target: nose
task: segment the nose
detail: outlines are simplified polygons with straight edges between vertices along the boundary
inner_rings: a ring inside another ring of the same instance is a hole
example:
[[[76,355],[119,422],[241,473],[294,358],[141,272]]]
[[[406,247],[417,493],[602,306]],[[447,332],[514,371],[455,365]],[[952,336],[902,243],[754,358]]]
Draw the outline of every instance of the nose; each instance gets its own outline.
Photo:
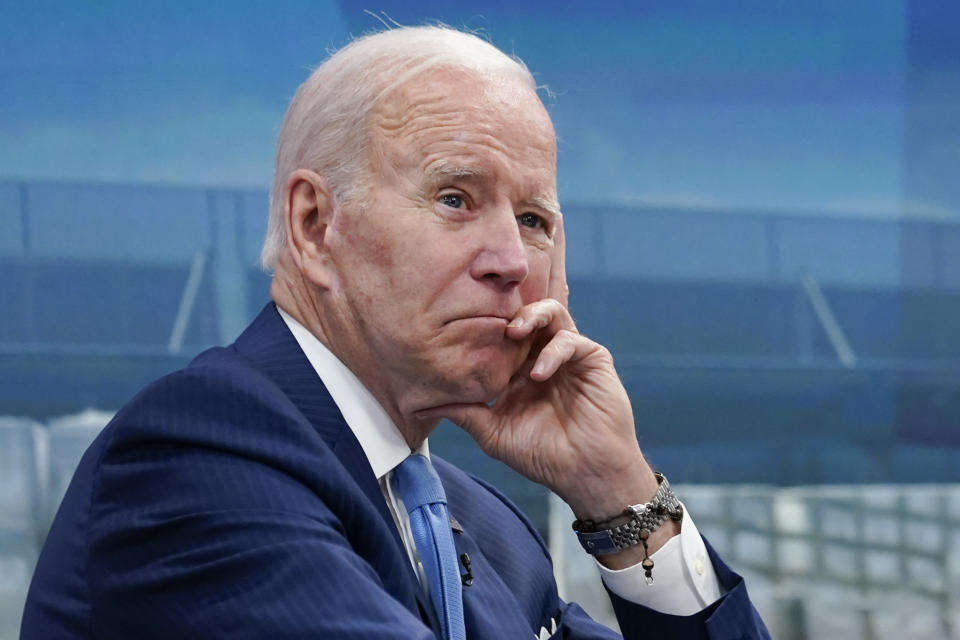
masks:
[[[514,213],[511,207],[500,210],[485,217],[485,224],[479,225],[477,230],[480,235],[480,249],[471,265],[471,275],[476,279],[488,282],[499,289],[506,290],[517,288],[527,277],[530,270],[527,249],[523,239]]]

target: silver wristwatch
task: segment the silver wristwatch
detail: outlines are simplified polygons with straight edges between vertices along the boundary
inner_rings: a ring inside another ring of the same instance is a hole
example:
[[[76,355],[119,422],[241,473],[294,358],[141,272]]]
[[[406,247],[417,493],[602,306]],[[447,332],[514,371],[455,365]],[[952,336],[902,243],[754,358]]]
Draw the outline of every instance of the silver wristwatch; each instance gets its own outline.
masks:
[[[655,473],[659,485],[656,494],[649,502],[630,505],[620,514],[604,521],[578,520],[573,523],[573,528],[583,548],[590,554],[599,555],[615,553],[623,549],[642,543],[668,519],[679,521],[683,518],[683,509],[670,487],[668,480],[660,473]]]

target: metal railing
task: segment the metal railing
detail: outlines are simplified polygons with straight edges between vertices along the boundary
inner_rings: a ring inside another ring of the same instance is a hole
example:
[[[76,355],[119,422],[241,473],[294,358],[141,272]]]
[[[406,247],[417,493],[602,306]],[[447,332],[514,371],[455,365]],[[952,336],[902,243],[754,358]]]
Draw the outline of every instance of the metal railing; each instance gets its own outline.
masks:
[[[675,488],[703,534],[731,566],[746,578],[749,592],[775,638],[790,640],[875,640],[899,638],[948,640],[960,637],[960,485],[858,485],[779,488],[764,486],[682,485]],[[583,555],[569,531],[569,510],[554,496],[551,503],[550,540],[562,596],[583,602],[594,615],[609,622],[612,618],[591,561]]]

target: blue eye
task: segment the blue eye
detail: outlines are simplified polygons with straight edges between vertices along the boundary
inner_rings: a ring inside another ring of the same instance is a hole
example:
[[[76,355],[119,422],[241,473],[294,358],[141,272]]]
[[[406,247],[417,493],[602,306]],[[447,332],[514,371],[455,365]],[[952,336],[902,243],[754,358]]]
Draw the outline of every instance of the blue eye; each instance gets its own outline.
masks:
[[[531,228],[541,228],[545,225],[542,217],[536,214],[530,213],[523,213],[516,217],[519,225]]]
[[[440,197],[441,203],[449,207],[457,209],[461,208],[464,204],[464,200],[461,196],[454,194],[445,194]]]

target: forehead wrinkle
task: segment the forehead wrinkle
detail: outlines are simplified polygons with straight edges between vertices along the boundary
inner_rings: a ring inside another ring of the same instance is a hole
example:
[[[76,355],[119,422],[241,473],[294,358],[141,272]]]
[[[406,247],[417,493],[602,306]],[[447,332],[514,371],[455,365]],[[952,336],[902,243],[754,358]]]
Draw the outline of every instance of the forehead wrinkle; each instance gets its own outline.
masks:
[[[386,131],[398,131],[409,125],[410,121],[426,115],[422,111],[431,112],[435,115],[443,110],[436,107],[443,104],[447,97],[443,92],[432,91],[429,83],[422,80],[408,80],[380,98],[369,114],[370,122]]]
[[[492,110],[487,104],[472,104],[456,108],[450,104],[450,96],[446,94],[432,94],[428,92],[424,94],[398,96],[382,104],[371,115],[371,130],[380,134],[379,138],[381,143],[421,140],[419,146],[429,159],[431,147],[452,142],[463,142],[466,135],[473,140],[471,144],[492,149],[502,153],[508,153],[508,146],[503,139],[502,123],[496,118],[491,119],[483,117]],[[503,113],[502,109],[494,106],[493,110]]]
[[[446,129],[455,130],[463,125],[462,114],[451,110],[414,109],[401,110],[395,115],[389,115],[381,112],[376,114],[373,119],[373,127],[386,137],[398,139],[430,130],[439,131]],[[422,107],[424,103],[419,103],[416,107]],[[436,100],[439,104],[442,100]]]
[[[378,162],[392,151],[392,156],[404,158],[404,162],[418,165],[425,176],[434,179],[444,178],[479,181],[492,175],[491,171],[463,163],[456,166],[448,160],[445,165],[435,168],[431,166],[438,161],[437,157],[448,153],[448,147],[451,143],[464,145],[468,147],[484,148],[494,151],[499,155],[509,155],[508,148],[491,124],[486,123],[470,122],[462,112],[448,110],[441,112],[426,111],[415,115],[407,114],[388,119],[379,118],[374,126],[379,135],[373,134],[373,145]],[[471,139],[467,144],[465,138]]]
[[[473,127],[479,134],[497,138],[496,129],[478,117],[470,117],[469,112],[474,111],[485,112],[487,109],[479,108],[475,104],[462,108],[452,108],[450,101],[450,95],[442,91],[433,91],[430,85],[421,86],[416,83],[410,83],[385,100],[372,111],[370,117],[371,130],[378,131],[386,138],[397,140],[410,137],[415,138],[428,132],[432,135],[455,136],[466,126]]]

